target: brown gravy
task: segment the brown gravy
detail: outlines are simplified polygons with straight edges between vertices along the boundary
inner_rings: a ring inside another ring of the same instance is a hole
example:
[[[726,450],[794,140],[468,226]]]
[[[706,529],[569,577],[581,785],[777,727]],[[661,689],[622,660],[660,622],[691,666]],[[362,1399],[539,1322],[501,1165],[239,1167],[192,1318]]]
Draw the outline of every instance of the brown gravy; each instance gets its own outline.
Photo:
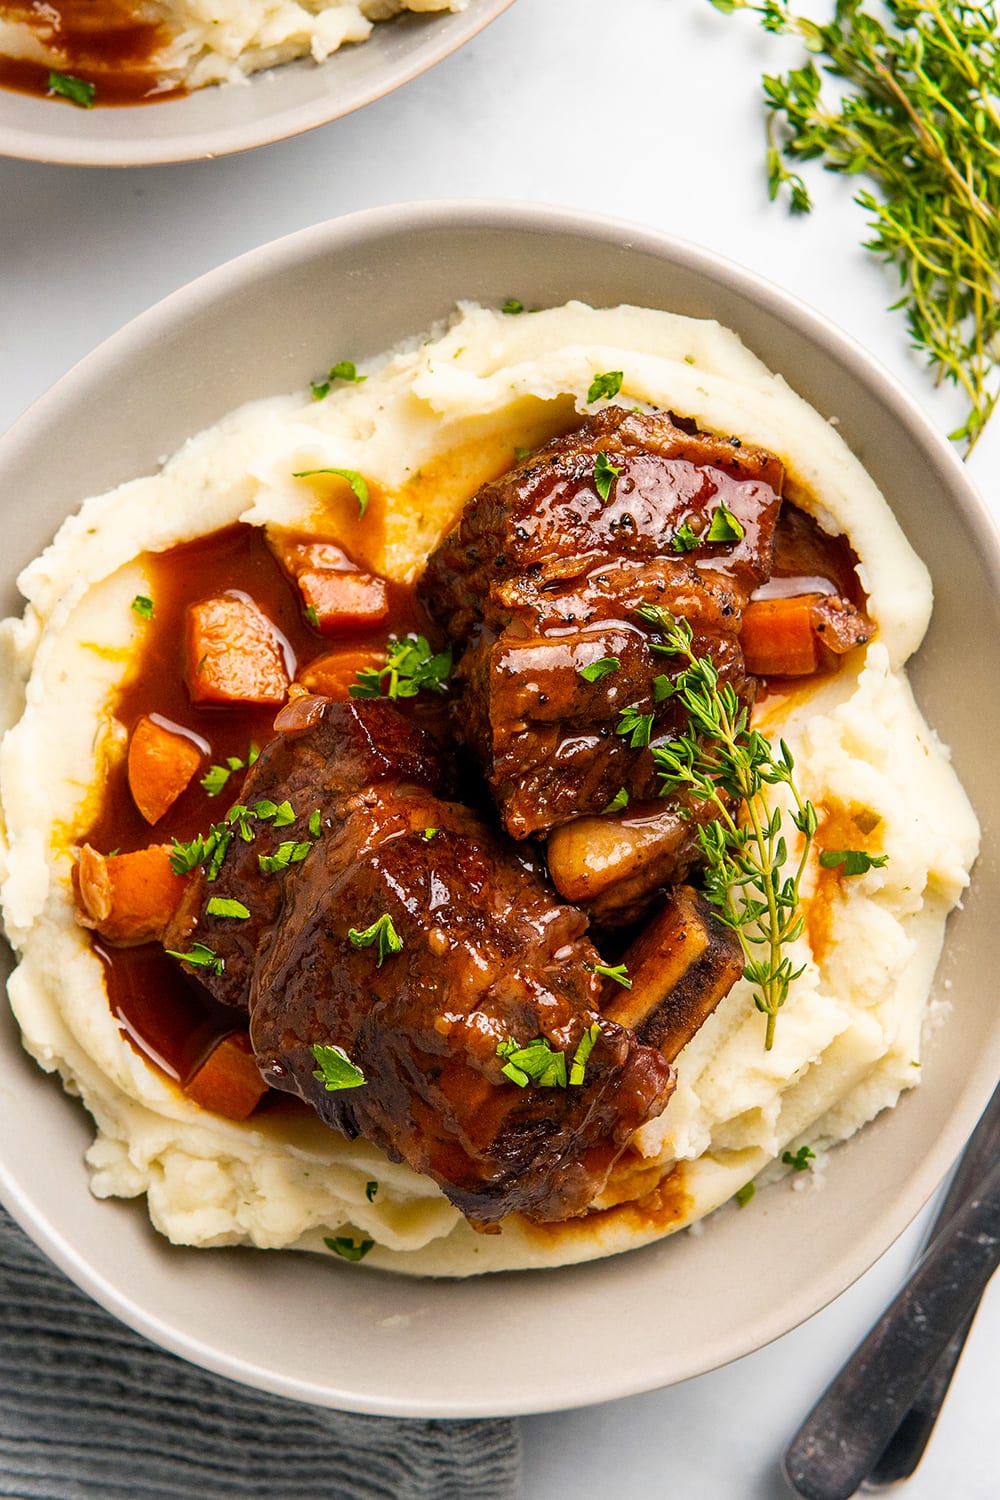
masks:
[[[161,23],[147,18],[125,0],[0,0],[0,11],[6,20],[26,24],[58,61],[48,64],[0,55],[0,86],[31,95],[58,97],[49,89],[50,68],[95,85],[94,106],[133,105],[185,94],[185,88],[155,71],[154,60],[170,41],[170,32]]]
[[[131,796],[124,759],[110,771],[100,812],[84,836],[97,850],[129,852],[154,842],[187,841],[208,830],[239,797],[243,772],[235,771],[219,796],[210,798],[199,783],[209,764],[224,765],[230,756],[245,761],[250,745],[263,746],[273,735],[274,708],[243,705],[195,705],[185,686],[185,610],[190,603],[236,588],[250,595],[284,635],[300,669],[331,649],[383,650],[388,636],[419,632],[442,645],[411,587],[389,584],[390,617],[380,626],[321,637],[304,617],[299,592],[275,559],[260,528],[240,524],[143,559],[154,611],[134,667],[121,689],[114,712],[129,734],[140,716],[154,713],[209,742],[210,754],[188,788],[153,828],[143,820]],[[154,944],[130,948],[111,947],[98,938],[94,943],[104,965],[109,1003],[134,1048],[182,1087],[221,1037],[246,1025],[242,1014],[219,1004]],[[783,579],[818,576],[832,581],[838,591],[857,597],[860,589],[853,575],[854,557],[843,538],[828,539],[808,517],[787,504],[783,509],[779,564]],[[357,563],[376,551],[383,524],[380,501],[376,497],[358,532]],[[418,699],[401,701],[400,708],[418,715],[441,713],[442,699],[427,704]],[[674,1203],[654,1209],[670,1218],[678,1209]]]

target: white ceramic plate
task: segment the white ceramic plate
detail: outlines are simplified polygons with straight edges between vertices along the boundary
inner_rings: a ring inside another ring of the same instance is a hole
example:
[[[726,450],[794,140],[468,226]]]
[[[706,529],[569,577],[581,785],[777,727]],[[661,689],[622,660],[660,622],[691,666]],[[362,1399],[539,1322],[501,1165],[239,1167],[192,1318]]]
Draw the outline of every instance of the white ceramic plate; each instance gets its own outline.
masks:
[[[259,73],[249,83],[207,87],[185,97],[133,107],[79,109],[58,101],[0,89],[0,155],[53,163],[89,166],[134,166],[217,157],[282,140],[336,120],[398,88],[455,51],[507,8],[513,0],[469,0],[466,11],[405,15],[377,24],[366,43],[345,46],[319,66],[306,59]]]
[[[406,1279],[295,1253],[175,1249],[153,1234],[142,1205],[94,1201],[81,1158],[92,1132],[81,1108],[24,1056],[9,1017],[0,1024],[0,1197],[50,1256],[111,1312],[169,1349],[235,1379],[292,1397],[345,1409],[416,1416],[480,1416],[566,1408],[639,1392],[702,1373],[761,1346],[817,1311],[870,1266],[918,1211],[948,1167],[987,1101],[1000,1070],[1000,1014],[993,981],[995,912],[1000,911],[994,749],[999,740],[1000,558],[996,536],[954,453],[884,372],[853,342],[775,288],[697,248],[628,226],[548,209],[478,203],[417,205],[362,214],[304,231],[234,261],[151,309],[77,366],[0,441],[0,501],[4,512],[3,613],[19,608],[12,578],[84,496],[156,467],[159,457],[242,401],[303,386],[336,347],[372,355],[446,314],[460,298],[548,305],[576,296],[597,304],[630,301],[721,319],[824,413],[838,417],[843,434],[884,489],[935,578],[937,613],[912,675],[924,711],[953,746],[955,763],[984,823],[984,848],[967,901],[951,923],[942,972],[954,1010],[926,1059],[921,1087],[830,1157],[823,1190],[803,1196],[781,1184],[758,1195],[751,1210],[723,1209],[702,1232],[580,1267],[446,1283]]]

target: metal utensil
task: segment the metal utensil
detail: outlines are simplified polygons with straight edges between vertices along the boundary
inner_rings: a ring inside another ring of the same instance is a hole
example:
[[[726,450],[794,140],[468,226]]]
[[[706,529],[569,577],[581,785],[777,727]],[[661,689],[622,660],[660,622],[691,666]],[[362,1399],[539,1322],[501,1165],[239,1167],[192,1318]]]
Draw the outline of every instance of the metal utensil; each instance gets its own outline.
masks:
[[[990,1170],[960,1206],[951,1213],[899,1294],[823,1395],[790,1444],[783,1463],[787,1479],[802,1500],[848,1500],[875,1467],[943,1355],[972,1321],[976,1306],[1000,1258],[1000,1166],[994,1138]],[[985,1138],[994,1134],[1000,1109],[995,1097],[974,1136],[976,1157],[986,1153]]]
[[[864,1489],[872,1490],[895,1484],[910,1477],[920,1462],[945,1399],[975,1316],[975,1309],[956,1331],[891,1438],[865,1478]],[[960,1159],[926,1240],[925,1247],[932,1243],[1000,1156],[1000,1092],[998,1088],[973,1133]]]

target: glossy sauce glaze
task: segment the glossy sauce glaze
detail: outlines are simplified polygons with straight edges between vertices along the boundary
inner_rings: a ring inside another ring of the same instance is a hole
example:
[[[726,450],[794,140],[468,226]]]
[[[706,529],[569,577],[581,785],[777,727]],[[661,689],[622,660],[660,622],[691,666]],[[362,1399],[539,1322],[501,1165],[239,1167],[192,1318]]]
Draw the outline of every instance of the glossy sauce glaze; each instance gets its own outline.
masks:
[[[389,637],[421,632],[437,650],[443,643],[416,598],[415,588],[388,583],[389,617],[376,627],[337,632],[336,637],[321,637],[305,616],[301,595],[276,560],[260,528],[239,525],[143,559],[153,611],[133,669],[120,692],[113,712],[130,737],[139,718],[153,714],[209,747],[200,770],[167,813],[151,828],[135,807],[123,757],[109,772],[101,810],[84,837],[97,850],[127,852],[176,839],[184,843],[209,830],[239,798],[243,770],[235,769],[217,796],[210,797],[200,783],[210,766],[225,766],[230,758],[245,763],[252,746],[260,747],[273,736],[274,708],[244,704],[194,705],[186,686],[185,617],[188,605],[235,589],[251,597],[283,635],[296,677],[308,685],[322,658],[332,651],[378,661]],[[116,948],[95,937],[95,948],[104,963],[109,1003],[131,1045],[182,1088],[222,1037],[245,1027],[243,1014],[217,1002],[155,944]],[[854,570],[856,560],[844,538],[827,538],[810,518],[786,504],[778,534],[776,576],[793,588],[796,579],[823,580],[826,587],[864,601]],[[431,729],[444,727],[447,700],[430,694],[397,703]],[[377,498],[360,537],[356,562],[363,565],[376,551],[380,520]]]
[[[224,767],[230,758],[245,762],[252,746],[260,747],[273,737],[274,708],[247,704],[205,705],[192,703],[186,684],[185,615],[188,604],[237,589],[255,601],[285,638],[299,674],[335,646],[375,656],[383,652],[388,635],[433,631],[420,610],[412,590],[389,584],[390,618],[376,629],[341,632],[335,640],[321,637],[305,619],[300,596],[275,559],[260,529],[241,525],[142,559],[153,609],[136,665],[121,691],[113,712],[130,736],[138,719],[151,713],[207,743],[210,750],[187,789],[152,829],[138,811],[129,787],[124,758],[109,773],[101,811],[85,836],[94,848],[125,853],[175,838],[184,843],[209,830],[239,798],[243,772],[234,770],[220,793],[211,798],[200,784],[210,765]],[[170,1077],[184,1085],[220,1037],[244,1026],[242,1015],[214,1001],[194,979],[189,980],[157,944],[113,948],[98,937],[94,943],[104,963],[110,1006],[133,1045]]]
[[[3,0],[0,10],[4,20],[24,26],[52,58],[51,63],[0,55],[0,86],[32,95],[59,97],[50,86],[51,69],[94,86],[93,105],[135,105],[187,92],[181,85],[157,72],[153,62],[169,43],[172,35],[159,20],[120,0]]]

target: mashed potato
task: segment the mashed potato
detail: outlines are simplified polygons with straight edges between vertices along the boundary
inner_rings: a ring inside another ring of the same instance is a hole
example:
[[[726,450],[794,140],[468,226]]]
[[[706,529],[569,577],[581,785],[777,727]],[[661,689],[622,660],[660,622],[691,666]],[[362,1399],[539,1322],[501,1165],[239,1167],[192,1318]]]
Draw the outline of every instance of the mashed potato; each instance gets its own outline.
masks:
[[[719,324],[629,307],[600,310],[576,304],[519,317],[464,306],[446,330],[367,365],[364,383],[340,385],[319,403],[299,394],[251,404],[193,439],[156,474],[87,501],[19,580],[28,609],[0,628],[7,693],[0,721],[0,875],[5,929],[20,958],[9,991],[28,1051],[85,1101],[98,1130],[87,1159],[98,1196],[146,1196],[155,1226],[180,1244],[321,1248],[324,1235],[354,1233],[376,1241],[369,1263],[421,1274],[455,1274],[583,1260],[634,1246],[695,1221],[803,1145],[820,1158],[918,1081],[929,994],[948,912],[959,900],[978,846],[977,822],[941,747],[920,716],[902,669],[927,628],[931,584],[870,478],[829,425]],[[236,522],[308,527],[317,496],[295,472],[330,467],[359,471],[387,497],[385,534],[369,564],[389,578],[411,581],[481,480],[582,413],[594,374],[623,369],[622,403],[659,406],[770,449],[786,463],[789,495],[829,531],[850,536],[879,633],[835,674],[763,702],[760,727],[792,745],[800,787],[821,812],[820,844],[878,850],[889,862],[847,881],[814,865],[804,903],[806,925],[792,958],[806,967],[781,1013],[772,1051],[763,1050],[761,1019],[742,980],[680,1055],[678,1088],[663,1117],[645,1126],[599,1210],[571,1223],[537,1227],[512,1219],[496,1237],[474,1234],[431,1181],[387,1160],[364,1142],[348,1143],[313,1120],[260,1117],[239,1125],[203,1111],[138,1056],[109,1010],[99,961],[75,919],[71,879],[73,850],[97,810],[103,770],[123,750],[113,704],[143,625],[128,605],[146,583],[140,557]]]
[[[140,40],[141,50],[124,57],[102,55],[101,32],[90,17],[85,31],[95,34],[94,42],[73,42],[92,50],[67,54],[65,32],[78,33],[60,23],[61,2],[43,7],[16,0],[0,7],[0,56],[78,75],[96,84],[96,103],[113,96],[103,81],[108,78],[113,92],[115,70],[148,75],[149,91],[162,92],[171,87],[189,90],[220,82],[244,82],[253,72],[307,56],[320,63],[345,44],[366,41],[376,24],[407,11],[421,13],[465,10],[468,0],[98,0],[97,19],[106,13],[105,34],[128,32]]]

